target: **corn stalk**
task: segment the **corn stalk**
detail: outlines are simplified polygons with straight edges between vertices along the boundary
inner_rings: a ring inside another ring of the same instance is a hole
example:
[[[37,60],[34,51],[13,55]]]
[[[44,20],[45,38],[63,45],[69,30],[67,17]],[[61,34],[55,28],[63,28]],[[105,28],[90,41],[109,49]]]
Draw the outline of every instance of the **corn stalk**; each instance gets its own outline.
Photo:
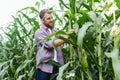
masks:
[[[100,25],[98,29],[98,34],[97,38],[98,46],[98,59],[99,67],[98,65],[99,76],[99,80],[103,80],[102,75],[102,54],[101,41],[102,41],[101,38],[102,31],[102,27],[101,24],[102,26],[102,21],[100,21]]]

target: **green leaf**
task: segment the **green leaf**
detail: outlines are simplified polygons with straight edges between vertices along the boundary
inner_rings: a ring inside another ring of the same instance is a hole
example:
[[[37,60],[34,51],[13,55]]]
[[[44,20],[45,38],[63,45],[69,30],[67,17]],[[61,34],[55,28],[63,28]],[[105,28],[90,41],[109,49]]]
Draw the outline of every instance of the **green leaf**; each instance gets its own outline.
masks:
[[[12,71],[14,70],[13,61],[13,57],[10,61],[10,67]]]
[[[90,20],[89,15],[88,17],[87,11],[83,10],[80,10],[81,15],[82,14],[81,18],[80,16],[77,22],[78,23],[80,27],[84,24]]]
[[[106,24],[104,25],[107,25],[113,21],[113,15],[107,16],[106,14],[106,17],[108,21],[104,23]],[[118,10],[115,10],[115,17],[117,20],[120,16],[120,9],[116,9]]]
[[[38,13],[40,12],[36,9],[34,8],[36,7],[26,7],[22,9],[17,12],[22,11],[30,9],[32,12]]]
[[[59,68],[59,73],[57,77],[57,80],[61,80],[64,72],[64,69],[65,71],[72,62],[73,64],[73,61],[71,61],[67,63],[66,64]]]
[[[47,63],[52,65],[60,67],[61,66],[60,63],[53,60],[49,60]]]
[[[1,70],[0,71],[0,76],[3,80],[3,78],[8,71],[8,68],[10,67],[7,66],[5,67]]]
[[[99,21],[97,17],[95,12],[91,11],[89,12],[88,13],[89,17],[93,20],[92,21],[98,25]]]
[[[25,74],[21,75],[20,74],[17,80],[23,80],[23,78],[27,75]]]
[[[33,66],[28,75],[30,78],[34,78],[33,77],[35,70]]]
[[[47,36],[47,37],[43,39],[46,41],[47,41],[51,39],[51,37],[55,36],[59,36],[59,34],[66,34],[64,31],[60,30],[59,31]]]
[[[74,22],[73,27],[76,33],[77,32],[78,32],[79,27],[78,23],[75,23]]]
[[[77,43],[81,52],[82,49],[83,41],[83,39],[86,33],[86,31],[89,27],[90,26],[94,24],[92,22],[88,22],[86,23],[79,29],[78,34],[78,38],[77,42],[79,43]]]
[[[29,23],[32,27],[31,18],[29,16],[24,13],[19,11],[26,19]]]
[[[4,62],[0,62],[0,70],[4,65],[8,64],[9,61],[2,61]]]
[[[70,10],[72,14],[75,14],[76,10],[76,3],[75,5],[76,0],[70,0]]]
[[[115,0],[117,7],[120,8],[120,0]]]
[[[88,9],[90,12],[91,8],[87,3],[83,2],[82,5],[87,9]]]
[[[20,19],[13,16],[14,20],[20,25],[24,33],[27,35],[27,31],[24,25],[20,20]]]
[[[115,80],[120,80],[120,75],[119,77],[120,73],[120,59],[119,50],[118,49],[114,49],[112,52],[108,53],[107,52],[105,53],[107,57],[113,58],[112,59],[112,65],[114,70],[115,76]]]
[[[15,73],[16,76],[21,70],[22,70],[31,62],[33,61],[31,60],[25,60],[17,69]]]
[[[63,0],[59,0],[62,5],[63,5],[68,9],[70,8],[65,4]]]

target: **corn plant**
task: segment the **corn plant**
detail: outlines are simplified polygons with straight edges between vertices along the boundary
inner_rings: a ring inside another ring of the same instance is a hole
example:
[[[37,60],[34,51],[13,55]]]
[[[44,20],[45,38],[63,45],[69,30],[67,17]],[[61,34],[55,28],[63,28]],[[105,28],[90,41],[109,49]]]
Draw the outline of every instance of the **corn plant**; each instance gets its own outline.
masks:
[[[119,0],[117,0],[110,2],[103,0],[102,1],[98,0],[69,0],[68,4],[67,2],[66,4],[63,0],[59,0],[61,4],[62,10],[66,9],[64,18],[66,22],[65,26],[67,31],[67,29],[75,28],[75,33],[70,35],[71,37],[71,43],[66,47],[67,49],[66,53],[68,58],[67,59],[69,60],[64,60],[67,62],[66,65],[60,68],[61,71],[58,76],[58,80],[62,79],[78,80],[102,80],[111,80],[116,79],[114,80],[119,80],[118,73],[117,75],[118,68],[114,67],[117,66],[120,64],[118,60],[116,63],[114,59],[111,60],[103,53],[112,51],[116,45],[115,42],[116,44],[117,42],[117,47],[118,49],[119,42],[119,36],[115,36],[117,37],[117,39],[114,40],[110,39],[110,29],[119,18],[120,14],[118,13],[119,11]],[[114,12],[115,16],[113,18],[113,13],[107,15],[107,12],[109,12],[109,9],[114,5],[116,5],[117,9]],[[118,50],[115,53],[118,54]],[[96,4],[98,5],[96,9]],[[112,53],[114,54],[114,52],[110,52]],[[116,21],[113,20],[116,19]],[[116,42],[115,40],[116,40],[118,41]],[[63,76],[61,74],[62,72]],[[114,41],[114,45],[113,43]]]
[[[7,29],[3,29],[5,34],[5,41],[1,41],[0,46],[0,80],[32,80],[34,79],[35,65],[35,52],[34,41],[33,39],[34,33],[39,26],[39,23],[36,17],[37,17],[38,11],[39,13],[38,8],[34,7],[27,7],[20,10],[16,13],[16,16],[11,16],[13,17],[13,21],[9,23]],[[38,3],[40,2],[36,2],[36,6],[40,5]]]

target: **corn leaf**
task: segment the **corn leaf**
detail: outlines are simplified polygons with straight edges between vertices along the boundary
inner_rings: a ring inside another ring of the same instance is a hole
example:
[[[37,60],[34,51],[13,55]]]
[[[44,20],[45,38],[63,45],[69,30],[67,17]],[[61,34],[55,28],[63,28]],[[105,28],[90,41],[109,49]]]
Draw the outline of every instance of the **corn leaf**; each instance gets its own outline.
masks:
[[[83,39],[86,33],[86,30],[94,23],[90,22],[85,23],[80,29],[79,28],[78,35],[77,43],[81,52],[82,49],[83,41]]]
[[[117,7],[120,8],[120,0],[115,0]]]
[[[16,76],[21,70],[22,70],[31,62],[33,61],[31,60],[25,60],[17,69],[15,73]]]
[[[72,63],[74,62],[72,61],[71,61],[67,63],[66,64],[59,68],[59,73],[57,77],[57,80],[61,80],[64,72],[64,70],[66,70],[68,66]]]
[[[114,70],[115,76],[115,80],[120,80],[120,59],[119,50],[118,49],[114,49],[112,52],[108,53],[107,52],[105,53],[107,57],[111,58],[112,60],[112,65]]]

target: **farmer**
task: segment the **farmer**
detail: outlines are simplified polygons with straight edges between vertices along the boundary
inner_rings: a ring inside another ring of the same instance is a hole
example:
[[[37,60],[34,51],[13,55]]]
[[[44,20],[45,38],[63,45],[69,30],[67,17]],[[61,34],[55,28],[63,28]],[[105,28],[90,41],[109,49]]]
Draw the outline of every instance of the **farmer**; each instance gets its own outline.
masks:
[[[39,16],[42,22],[42,24],[40,28],[36,31],[34,37],[37,44],[37,51],[38,49],[36,56],[36,64],[37,62],[36,71],[36,80],[50,80],[51,75],[54,74],[58,73],[59,72],[59,68],[58,66],[47,63],[50,60],[54,60],[54,61],[59,63],[62,66],[64,63],[62,52],[61,47],[61,45],[65,42],[61,39],[51,39],[48,41],[47,42],[43,40],[46,37],[51,34],[56,32],[56,31],[53,27],[53,18],[52,13],[51,11],[47,9],[44,9],[40,11]],[[63,38],[64,36],[64,38],[68,39],[68,36],[66,35],[62,35]],[[56,52],[55,49],[53,47],[53,42],[55,47],[56,47]],[[56,77],[53,79],[51,80],[56,80]],[[71,32],[73,31],[72,29]]]

